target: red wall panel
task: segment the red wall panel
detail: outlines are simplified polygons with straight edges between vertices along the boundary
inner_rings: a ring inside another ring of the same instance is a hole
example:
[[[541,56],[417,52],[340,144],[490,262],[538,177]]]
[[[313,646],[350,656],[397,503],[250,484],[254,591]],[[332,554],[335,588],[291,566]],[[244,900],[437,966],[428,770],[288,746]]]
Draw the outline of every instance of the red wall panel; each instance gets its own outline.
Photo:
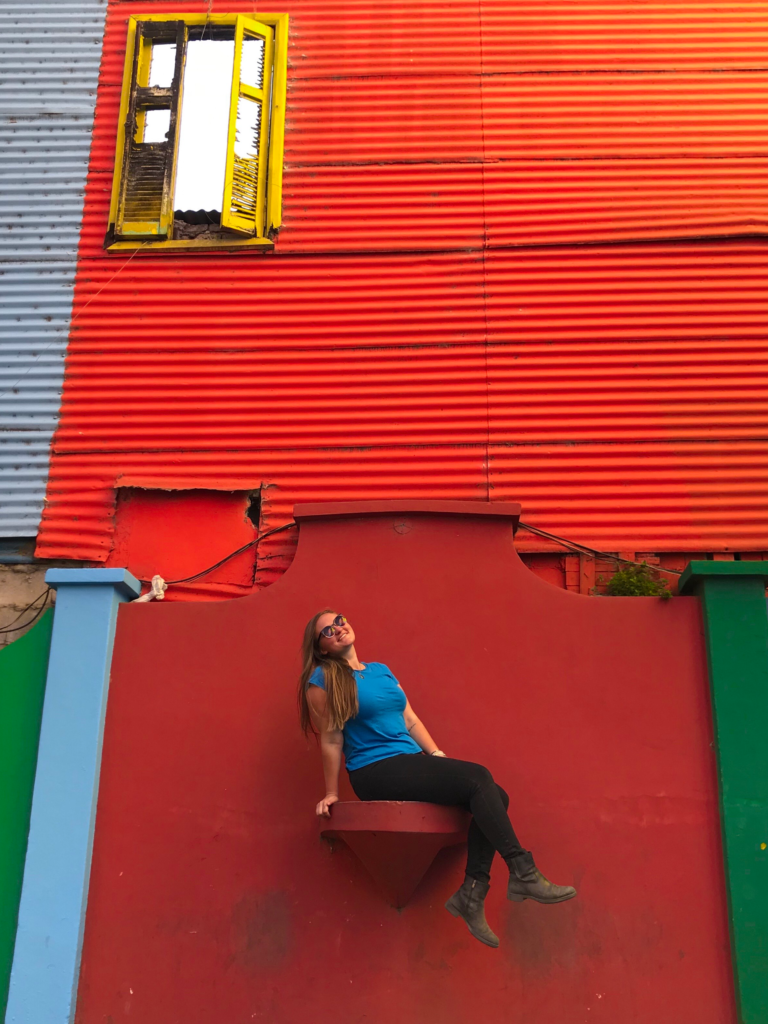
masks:
[[[693,538],[698,538],[700,552],[758,550],[766,534],[764,511],[768,505],[768,443],[763,440],[733,443],[724,442],[651,444],[625,443],[546,445],[493,445],[490,449],[490,480],[496,500],[513,500],[514,494],[525,494],[526,518],[557,534],[574,537],[591,536],[602,551],[694,551]],[[636,545],[623,546],[627,536],[637,537]],[[532,547],[523,537],[521,547]]]
[[[493,250],[486,255],[489,340],[553,343],[604,342],[650,340],[667,341],[674,361],[676,352],[684,353],[686,343],[717,343],[726,357],[735,343],[760,344],[765,341],[764,295],[768,250],[760,241],[745,243],[726,242],[703,244],[541,248],[535,251]]]
[[[149,1024],[352,1022],[371,1024],[529,1024],[535,1022],[614,1024],[735,1024],[705,663],[697,599],[590,600],[558,590],[532,575],[516,558],[508,524],[401,514],[303,526],[297,560],[277,586],[235,602],[124,606],[119,614],[105,739],[77,1018],[78,1024],[127,1019]],[[300,631],[312,612],[329,603],[345,612],[357,630],[359,655],[388,662],[431,732],[450,755],[485,763],[511,795],[512,822],[548,876],[578,887],[577,899],[556,908],[505,900],[505,866],[495,864],[487,914],[502,940],[498,951],[479,945],[442,907],[462,878],[462,850],[442,853],[404,910],[389,907],[360,864],[341,843],[331,852],[319,838],[313,808],[323,789],[319,752],[297,730],[294,697]]]
[[[356,166],[288,167],[284,176],[284,214],[280,245],[287,239],[286,248],[292,252],[352,252],[385,250],[481,248],[484,240],[487,190],[484,186],[484,166],[479,163],[442,163],[436,164],[375,164]]]
[[[287,98],[285,163],[303,165],[422,162],[481,161],[483,157],[483,129],[481,117],[481,85],[479,74],[463,73],[450,76],[359,77],[352,88],[348,79],[294,79]]]
[[[79,415],[71,433],[62,426],[61,451],[105,444],[105,439],[120,435],[116,447],[126,450],[140,448],[222,449],[244,444],[249,447],[354,446],[397,443],[404,435],[410,443],[479,443],[488,435],[483,346],[454,346],[446,351],[434,346],[419,348],[351,349],[335,348],[323,338],[313,353],[271,348],[216,352],[167,352],[162,356],[137,352],[134,365],[127,369],[124,358],[103,360],[103,371],[112,365],[115,372],[111,386],[74,370],[69,401],[78,403]],[[224,390],[229,396],[223,408],[216,397]]]
[[[486,159],[496,159],[592,157],[628,158],[765,156],[768,152],[768,112],[763,101],[766,79],[765,72],[731,71],[718,73],[577,74],[543,75],[498,74],[483,78],[483,112]]]
[[[291,15],[289,61],[289,79],[332,79],[362,76],[444,75],[479,72],[481,55],[478,0],[422,0],[415,6],[402,0],[293,0],[282,6],[260,0],[212,0],[211,9],[214,13],[232,13],[287,12]],[[206,12],[209,8],[208,0],[189,0],[181,7],[172,0],[152,0],[150,5],[140,0],[112,1],[109,22],[117,36],[108,39],[101,73],[105,81],[118,82],[122,76],[121,33],[127,15],[180,11]]]
[[[641,159],[507,160],[483,165],[483,194],[488,244],[495,247],[537,243],[559,244],[644,239],[684,238],[765,232],[768,225],[768,191],[765,185],[768,168],[767,157],[740,157],[711,159],[654,157]]]
[[[697,439],[717,440],[759,437],[768,419],[768,360],[763,322],[765,271],[756,246],[644,246],[633,250],[604,247],[545,249],[534,253],[499,250],[489,253],[486,261],[488,336],[488,368],[491,440],[498,442]]]
[[[118,494],[111,561],[115,566],[131,563],[134,576],[147,582],[157,573],[166,580],[187,579],[198,568],[209,566],[253,541],[256,535],[254,523],[248,518],[249,495],[245,491],[193,490],[182,491],[123,488]],[[191,594],[221,598],[241,597],[252,589],[256,562],[255,547],[250,547],[199,581],[171,588],[167,596],[170,600]]]
[[[716,3],[707,0],[641,0],[637,2],[617,2],[613,0],[550,0],[545,4],[532,0],[509,3],[505,0],[480,0],[483,66],[485,73],[610,70],[635,71],[721,70],[763,67],[768,39],[768,25],[762,0]]]

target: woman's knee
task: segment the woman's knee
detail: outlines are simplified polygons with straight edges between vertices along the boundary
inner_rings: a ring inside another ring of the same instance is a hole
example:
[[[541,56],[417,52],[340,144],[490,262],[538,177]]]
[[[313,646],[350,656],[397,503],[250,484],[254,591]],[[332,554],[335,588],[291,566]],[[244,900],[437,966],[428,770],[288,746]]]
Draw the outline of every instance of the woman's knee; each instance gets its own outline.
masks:
[[[499,784],[495,782],[489,769],[481,765],[473,765],[473,779],[478,790],[485,790],[486,792],[495,788],[499,795],[505,809],[509,807],[510,798],[504,789]]]

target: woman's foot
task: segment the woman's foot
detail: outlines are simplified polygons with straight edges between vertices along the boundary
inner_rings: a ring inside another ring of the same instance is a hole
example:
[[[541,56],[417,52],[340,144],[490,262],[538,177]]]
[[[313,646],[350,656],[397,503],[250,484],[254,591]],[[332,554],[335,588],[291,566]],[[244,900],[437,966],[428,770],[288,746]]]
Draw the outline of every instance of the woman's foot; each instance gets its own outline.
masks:
[[[510,901],[519,902],[529,899],[546,904],[563,902],[576,896],[576,891],[574,887],[557,885],[548,881],[536,867],[531,853],[527,852],[512,858],[510,865],[510,873],[507,896]]]
[[[480,941],[487,945],[495,948],[499,946],[499,939],[490,928],[485,918],[484,901],[489,889],[489,883],[479,881],[467,876],[461,887],[445,904],[446,909],[455,917],[463,917],[472,935]]]

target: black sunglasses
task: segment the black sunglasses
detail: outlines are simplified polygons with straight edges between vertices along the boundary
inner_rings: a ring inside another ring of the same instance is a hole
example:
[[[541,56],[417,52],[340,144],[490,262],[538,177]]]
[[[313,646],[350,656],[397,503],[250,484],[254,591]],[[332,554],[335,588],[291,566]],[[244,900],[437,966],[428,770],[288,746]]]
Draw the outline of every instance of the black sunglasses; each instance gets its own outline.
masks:
[[[347,620],[343,615],[339,615],[333,620],[333,624],[327,626],[320,630],[318,637],[323,636],[330,639],[346,624]]]

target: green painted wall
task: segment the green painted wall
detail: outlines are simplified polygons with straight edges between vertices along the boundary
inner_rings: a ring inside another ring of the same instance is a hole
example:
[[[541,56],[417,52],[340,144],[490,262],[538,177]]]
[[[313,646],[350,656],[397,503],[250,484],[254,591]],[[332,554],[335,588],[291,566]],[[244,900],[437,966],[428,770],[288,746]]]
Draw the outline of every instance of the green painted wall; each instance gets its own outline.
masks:
[[[25,858],[53,619],[53,610],[49,610],[29,632],[0,651],[0,835],[3,839],[0,843],[0,1020],[4,1019],[7,1000]]]
[[[764,589],[768,578],[768,562],[691,562],[681,579],[680,591],[697,594],[701,597],[705,629],[718,766],[722,833],[735,983],[740,1021],[744,1024],[768,1024],[768,611]]]

